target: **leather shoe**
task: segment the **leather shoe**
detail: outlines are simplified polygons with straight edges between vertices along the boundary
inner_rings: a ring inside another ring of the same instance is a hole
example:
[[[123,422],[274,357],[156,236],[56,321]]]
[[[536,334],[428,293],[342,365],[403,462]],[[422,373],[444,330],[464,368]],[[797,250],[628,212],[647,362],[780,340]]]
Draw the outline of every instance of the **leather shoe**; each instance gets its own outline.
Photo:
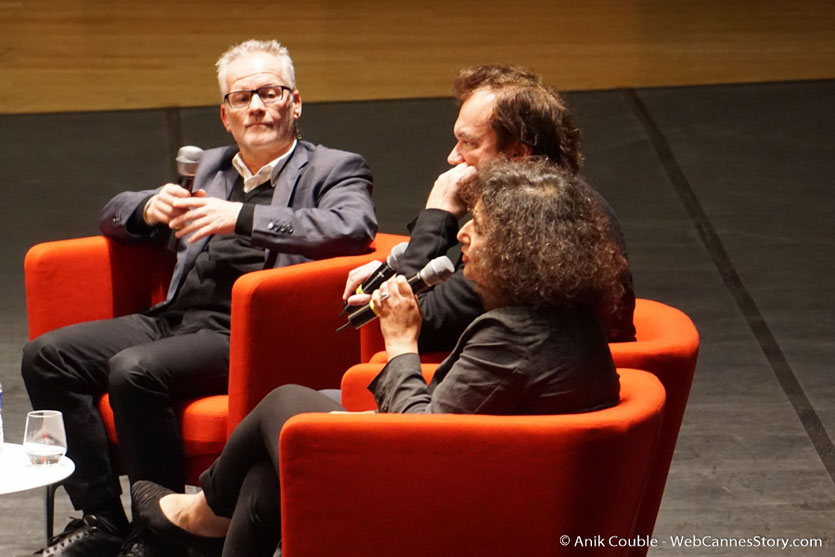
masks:
[[[43,557],[88,557],[94,555],[100,557],[117,557],[123,542],[123,537],[105,531],[102,527],[98,518],[91,514],[84,514],[81,519],[73,519],[62,532],[49,540],[48,546],[39,554]]]
[[[148,557],[145,549],[145,545],[138,535],[135,529],[124,541],[121,546],[117,557]]]
[[[160,499],[164,496],[175,492],[150,481],[137,481],[132,486],[131,490],[134,513],[134,520],[163,540],[175,543],[183,547],[194,550],[207,557],[221,556],[225,538],[221,537],[215,538],[199,536],[186,531],[170,521],[165,516],[160,507]]]

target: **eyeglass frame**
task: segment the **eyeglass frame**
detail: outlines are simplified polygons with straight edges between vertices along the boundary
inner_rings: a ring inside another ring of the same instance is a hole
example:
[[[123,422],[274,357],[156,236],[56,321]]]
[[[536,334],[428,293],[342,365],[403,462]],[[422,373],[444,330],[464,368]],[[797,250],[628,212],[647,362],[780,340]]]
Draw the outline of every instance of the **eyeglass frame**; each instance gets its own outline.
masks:
[[[257,95],[263,104],[272,104],[280,101],[284,99],[283,91],[286,90],[291,96],[294,90],[289,87],[283,85],[267,84],[256,89],[246,90],[240,90],[232,91],[223,96],[223,100],[232,108],[243,108],[248,107],[251,103],[254,95]],[[250,93],[250,100],[245,105],[233,106],[229,100],[229,96],[238,93]],[[282,95],[274,100],[265,100],[258,91],[269,88],[278,88],[282,91]]]

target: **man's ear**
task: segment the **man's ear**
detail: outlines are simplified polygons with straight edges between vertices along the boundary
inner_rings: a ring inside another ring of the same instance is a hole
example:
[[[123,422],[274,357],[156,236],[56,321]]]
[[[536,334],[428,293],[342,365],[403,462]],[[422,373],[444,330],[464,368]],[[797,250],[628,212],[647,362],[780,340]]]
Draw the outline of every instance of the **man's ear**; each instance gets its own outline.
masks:
[[[227,132],[231,133],[231,129],[228,123],[228,117],[227,108],[225,103],[220,103],[220,117],[223,125]]]
[[[293,116],[296,121],[300,118],[302,111],[302,101],[298,90],[294,90],[292,94],[293,96],[293,102],[294,106],[293,111]]]
[[[519,141],[514,141],[512,145],[506,150],[506,154],[510,160],[514,160],[529,157],[532,152],[532,148],[528,145]]]

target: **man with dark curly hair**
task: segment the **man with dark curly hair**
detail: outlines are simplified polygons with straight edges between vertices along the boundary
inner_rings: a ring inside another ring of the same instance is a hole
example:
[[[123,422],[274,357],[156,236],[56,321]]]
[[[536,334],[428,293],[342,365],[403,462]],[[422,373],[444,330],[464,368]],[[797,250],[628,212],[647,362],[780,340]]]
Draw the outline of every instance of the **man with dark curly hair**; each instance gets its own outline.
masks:
[[[456,143],[446,160],[454,167],[438,177],[429,195],[424,209],[410,225],[411,239],[405,254],[399,258],[400,271],[410,276],[433,258],[444,254],[456,244],[459,221],[467,212],[460,194],[460,184],[485,163],[499,157],[516,160],[532,156],[543,157],[571,174],[577,175],[581,165],[580,134],[562,97],[553,89],[543,84],[539,76],[527,69],[513,66],[480,65],[461,69],[454,83],[456,96],[461,105],[454,127]],[[458,271],[451,279],[420,296],[423,324],[419,346],[423,352],[449,351],[460,334],[484,309],[472,285],[462,272],[463,264],[459,262]],[[616,310],[605,322],[609,341],[634,341],[633,315],[635,300],[631,274],[627,265],[619,278],[624,290]],[[368,296],[351,295],[356,287],[374,268],[374,263],[351,271],[343,297],[351,304],[367,303]],[[624,236],[617,218],[608,203],[592,188],[587,188],[607,215],[614,236],[624,257],[627,258]]]

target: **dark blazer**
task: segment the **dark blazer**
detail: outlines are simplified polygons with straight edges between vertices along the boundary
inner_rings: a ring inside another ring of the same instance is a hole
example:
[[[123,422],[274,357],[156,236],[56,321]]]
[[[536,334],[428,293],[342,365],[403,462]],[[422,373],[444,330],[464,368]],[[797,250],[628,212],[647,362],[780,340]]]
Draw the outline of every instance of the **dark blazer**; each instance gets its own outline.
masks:
[[[299,141],[290,158],[274,170],[271,180],[275,186],[271,205],[255,205],[252,221],[251,244],[265,249],[265,268],[276,268],[312,260],[367,252],[377,230],[377,222],[371,197],[372,176],[363,158],[359,155]],[[108,237],[125,242],[165,242],[171,232],[165,225],[137,231],[128,225],[132,215],[159,189],[120,193],[103,208],[100,217],[100,230]],[[207,196],[228,199],[239,174],[231,164],[238,147],[224,147],[206,151],[195,178],[194,189],[205,189]],[[176,241],[177,260],[165,302],[172,300],[198,255],[208,243],[208,236],[191,245],[183,239]]]
[[[449,357],[439,366],[428,386],[423,379],[418,354],[404,354],[392,359],[369,386],[382,413],[447,413],[511,415],[516,414],[556,414],[589,411],[614,405],[619,401],[619,383],[603,329],[591,311],[584,308],[559,310],[524,307],[505,307],[492,310],[475,319],[463,333]]]

